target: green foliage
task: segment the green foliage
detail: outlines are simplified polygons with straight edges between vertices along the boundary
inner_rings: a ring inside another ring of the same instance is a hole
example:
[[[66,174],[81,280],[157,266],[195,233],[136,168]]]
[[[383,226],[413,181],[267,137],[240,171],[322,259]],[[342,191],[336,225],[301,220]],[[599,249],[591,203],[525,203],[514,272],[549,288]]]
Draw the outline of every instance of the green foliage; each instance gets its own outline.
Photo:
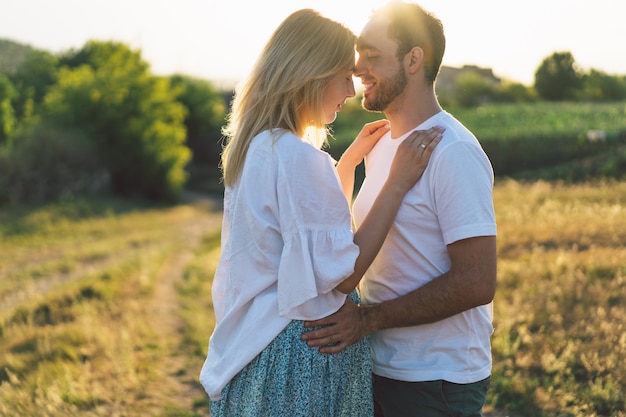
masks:
[[[582,99],[600,101],[614,101],[626,99],[626,77],[611,76],[601,71],[595,70],[592,69],[589,73],[583,75],[582,81],[583,83],[583,87],[579,97]]]
[[[496,175],[506,176],[536,169],[551,167],[578,159],[590,157],[611,151],[618,145],[626,131],[626,102],[608,103],[584,103],[564,102],[558,103],[538,102],[540,103],[517,105],[507,104],[491,105],[470,109],[460,109],[455,112],[456,117],[475,133],[492,162]],[[606,133],[606,140],[594,142],[589,140],[587,136],[590,130],[598,130]]]
[[[187,146],[192,150],[194,162],[203,163],[218,164],[221,148],[221,129],[226,113],[226,104],[222,95],[213,86],[210,82],[182,75],[175,75],[169,78],[172,87],[178,91],[178,99],[187,109],[185,120],[185,125],[187,133]]]
[[[455,81],[455,93],[454,95],[456,103],[463,107],[475,106],[490,101],[494,95],[495,88],[494,83],[474,71],[467,71],[460,74]]]
[[[5,76],[0,76],[0,145],[1,170],[15,172],[27,149],[32,149],[40,165],[56,170],[49,175],[37,168],[41,185],[49,178],[61,179],[53,163],[43,163],[45,154],[53,162],[52,145],[41,146],[49,151],[37,152],[35,140],[46,129],[55,126],[49,136],[84,137],[93,149],[89,151],[81,145],[75,153],[86,152],[97,156],[84,158],[94,167],[89,172],[83,163],[66,169],[67,173],[76,169],[90,179],[82,184],[92,183],[93,173],[107,171],[106,175],[94,175],[99,178],[107,178],[113,190],[121,195],[139,195],[157,199],[176,199],[185,185],[204,190],[222,191],[217,167],[221,150],[221,131],[227,105],[224,92],[218,92],[209,82],[182,75],[160,78],[151,75],[148,64],[141,59],[140,53],[116,42],[88,42],[83,48],[56,55],[18,44],[0,41],[0,73],[3,69],[2,59],[9,55],[15,58]],[[624,171],[624,152],[615,152],[615,146],[626,139],[623,105],[607,102],[602,106],[589,108],[590,104],[558,103],[554,106],[537,101],[537,90],[518,83],[497,80],[490,71],[480,72],[469,68],[454,72],[446,90],[439,91],[440,101],[475,133],[491,158],[498,176],[514,175],[520,178],[538,178],[584,179],[595,175],[620,178]],[[554,79],[571,82],[563,84],[548,83],[554,94],[597,102],[623,98],[626,93],[626,77],[608,75],[596,70],[581,75],[570,52],[562,52],[548,57],[537,71],[538,81]],[[333,125],[328,150],[337,159],[366,122],[383,118],[383,113],[369,113],[362,110],[358,99],[349,100]],[[10,177],[0,178],[0,200],[32,201],[78,189],[73,182],[66,187],[33,187],[29,193],[7,191]],[[585,138],[591,129],[605,133],[606,141],[591,143]],[[56,143],[62,158],[67,158],[59,139],[48,141]],[[21,145],[8,144],[18,138],[31,138]],[[34,133],[27,127],[41,122],[43,126]],[[357,186],[364,173],[360,166],[357,171]],[[519,106],[494,103],[534,103]],[[4,162],[16,157],[16,161]]]
[[[538,100],[538,96],[534,88],[526,86],[518,82],[504,81],[495,87],[493,99],[494,102],[505,103],[522,103],[535,102]]]
[[[13,107],[11,102],[13,98],[17,96],[17,92],[9,79],[5,76],[0,74],[0,143],[5,142],[9,139],[15,127],[16,121]]]
[[[447,108],[462,107],[462,108],[473,107],[490,103],[520,103],[537,101],[537,95],[534,88],[526,86],[520,83],[495,78],[490,70],[481,69],[473,67],[465,67],[454,72],[448,71],[447,77],[443,77],[442,84],[437,84],[436,92],[441,105]],[[447,74],[442,71],[442,75]]]
[[[624,151],[619,152],[619,147],[626,142],[626,102],[599,103],[553,102],[491,104],[467,108],[456,108],[450,112],[463,123],[475,134],[491,160],[496,176],[516,176],[535,179],[539,178],[585,180],[599,176],[621,178],[625,176],[624,161]],[[333,137],[329,141],[329,152],[337,160],[366,122],[383,118],[384,114],[367,112],[361,108],[358,99],[349,100],[333,125]],[[587,138],[590,131],[598,131],[604,134],[604,140],[592,141]],[[595,167],[584,171],[580,164],[587,164],[590,158],[602,158],[606,161],[594,160]],[[357,185],[362,179],[362,170],[357,171]],[[540,175],[531,176],[534,171]],[[551,173],[545,172],[551,168]]]
[[[14,102],[14,107],[18,120],[25,121],[35,114],[49,88],[56,83],[59,64],[56,56],[47,52],[38,50],[31,53],[10,77],[11,80],[19,93]]]
[[[107,182],[107,174],[98,160],[93,144],[78,132],[58,130],[49,126],[41,125],[35,128],[24,131],[15,138],[11,144],[7,144],[0,149],[0,203],[18,203],[43,201],[60,197],[100,190]]]
[[[45,51],[37,50],[28,46],[5,40],[0,40],[0,143],[6,141],[23,127],[30,122],[49,87],[56,82],[57,65],[58,61],[56,56]],[[3,71],[7,75],[2,75]]]
[[[617,101],[626,99],[626,77],[609,75],[601,71],[593,69],[586,73],[580,70],[576,64],[573,55],[569,52],[557,52],[545,58],[536,70],[534,87],[507,80],[500,80],[492,75],[491,70],[472,66],[466,66],[459,68],[442,67],[437,86],[437,92],[440,103],[446,107],[471,107],[491,103],[511,103],[534,102],[540,98],[544,100],[553,101],[575,100],[582,101]]]
[[[469,109],[454,109],[453,114],[473,131],[480,140],[498,140],[507,141],[517,138],[530,138],[534,136],[541,136],[547,138],[565,136],[575,140],[585,137],[589,130],[603,130],[615,140],[620,132],[626,131],[626,102],[600,103],[588,103],[566,102],[553,103],[548,102],[521,104],[501,104],[487,105]]]
[[[540,96],[545,100],[556,101],[574,99],[581,86],[581,75],[579,71],[576,67],[573,55],[569,52],[556,52],[543,61],[536,71],[535,76],[535,88]]]
[[[76,56],[75,62],[81,63],[73,68],[64,67],[60,70],[58,81],[50,90],[45,99],[44,115],[47,120],[64,127],[79,129],[95,141],[99,153],[109,171],[112,188],[115,192],[125,195],[139,195],[156,199],[174,199],[179,196],[186,178],[184,167],[190,157],[190,151],[184,146],[185,134],[184,124],[185,109],[176,99],[167,79],[154,77],[148,72],[148,66],[141,58],[140,54],[119,43],[107,42],[89,42]]]
[[[30,46],[6,39],[0,39],[0,73],[12,73],[17,70],[24,61],[33,53],[34,49]]]

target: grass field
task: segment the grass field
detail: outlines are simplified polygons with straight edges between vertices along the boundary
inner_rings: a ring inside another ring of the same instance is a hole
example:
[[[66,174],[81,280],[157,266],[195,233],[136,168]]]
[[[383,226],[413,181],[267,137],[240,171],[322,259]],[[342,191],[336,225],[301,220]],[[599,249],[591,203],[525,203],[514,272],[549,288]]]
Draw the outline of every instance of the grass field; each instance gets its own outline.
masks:
[[[600,130],[605,132],[608,140],[613,140],[626,131],[626,101],[603,103],[559,102],[518,103],[493,103],[475,107],[454,109],[449,111],[463,123],[481,140],[500,140],[504,141],[522,138],[539,138],[546,140],[557,137],[569,137],[573,141],[584,139],[590,130]],[[334,123],[336,142],[340,145],[346,142],[352,141],[364,123],[384,118],[383,114],[363,111],[357,98],[348,101]]]
[[[626,101],[605,103],[558,102],[519,103],[493,103],[470,108],[450,109],[453,115],[475,134],[490,159],[497,177],[512,177],[518,179],[538,179],[565,180],[571,182],[587,181],[599,178],[626,178]],[[339,158],[361,129],[364,123],[384,118],[382,113],[365,112],[356,98],[347,102],[333,125],[334,134],[328,144],[328,149],[335,159]],[[360,166],[357,170],[357,184],[361,183],[364,174]]]
[[[175,206],[150,206],[107,198],[94,200],[77,199],[0,211],[0,416],[159,416],[208,416],[208,401],[197,380],[213,324],[210,288],[212,275],[219,255],[219,230],[221,215],[219,204],[201,200]],[[494,374],[488,409],[513,416],[626,416],[626,209],[626,183],[600,182],[566,186],[547,182],[522,183],[502,180],[496,184],[495,201],[498,222],[499,284],[495,301]]]
[[[491,398],[492,403],[523,411],[529,416],[626,416],[626,221],[626,182],[593,183],[571,186],[540,182],[525,185],[510,181],[498,185],[494,191],[499,234],[499,285],[495,301],[494,368],[494,382]]]
[[[208,201],[172,207],[152,207],[111,199],[85,200],[81,199],[3,212],[0,224],[0,400],[0,416],[208,416],[206,396],[196,381],[212,325],[210,287],[212,264],[218,257],[221,211]]]

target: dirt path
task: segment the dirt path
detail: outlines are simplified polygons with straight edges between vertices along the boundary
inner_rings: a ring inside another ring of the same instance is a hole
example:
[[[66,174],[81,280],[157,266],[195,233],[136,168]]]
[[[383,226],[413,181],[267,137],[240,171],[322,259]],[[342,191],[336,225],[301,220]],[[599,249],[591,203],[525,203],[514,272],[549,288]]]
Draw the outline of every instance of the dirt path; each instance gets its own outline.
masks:
[[[173,408],[189,411],[193,410],[194,401],[206,395],[202,389],[196,384],[191,384],[184,381],[190,379],[200,371],[185,369],[187,360],[177,352],[180,345],[180,336],[183,323],[178,314],[180,307],[177,297],[176,284],[181,278],[185,267],[192,258],[191,248],[185,251],[173,255],[165,266],[161,269],[152,304],[153,313],[152,317],[155,326],[159,331],[161,338],[160,343],[169,354],[162,358],[159,368],[162,374],[155,386],[148,392],[159,393],[152,398],[158,403],[154,406],[162,412],[162,405],[167,404]],[[202,416],[207,414],[197,413]]]
[[[149,415],[181,415],[193,412],[199,417],[209,417],[208,409],[194,409],[194,401],[206,398],[206,392],[196,383],[200,369],[187,369],[188,363],[187,359],[180,353],[181,333],[184,323],[179,314],[181,307],[177,293],[177,283],[182,279],[186,267],[193,258],[193,253],[200,243],[202,238],[206,233],[210,233],[220,227],[221,215],[221,209],[213,208],[200,222],[196,221],[180,232],[185,234],[184,239],[185,243],[178,252],[172,253],[160,269],[156,281],[153,298],[150,307],[152,312],[151,316],[154,328],[158,330],[160,337],[159,344],[167,354],[163,357],[159,366],[161,376],[145,392],[150,395],[146,400],[148,407],[154,411]],[[208,203],[208,207],[214,207],[214,202],[205,201],[200,204]],[[164,404],[169,408],[169,412],[163,409]],[[197,195],[193,203],[198,204]]]

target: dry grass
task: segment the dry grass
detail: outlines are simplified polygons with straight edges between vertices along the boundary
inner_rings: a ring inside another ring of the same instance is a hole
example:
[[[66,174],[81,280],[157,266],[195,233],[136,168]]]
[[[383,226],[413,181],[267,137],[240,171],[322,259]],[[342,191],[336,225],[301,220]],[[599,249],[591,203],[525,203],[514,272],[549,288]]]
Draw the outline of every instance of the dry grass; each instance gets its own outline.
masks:
[[[211,279],[219,254],[219,212],[198,204],[173,207],[140,207],[112,201],[74,201],[0,214],[0,416],[207,416],[207,398],[198,385],[197,379],[213,324],[210,294]],[[594,183],[572,186],[541,182],[526,184],[503,180],[496,185],[495,200],[498,220],[499,286],[495,299],[494,372],[489,402],[490,415],[626,417],[626,183]]]
[[[144,207],[116,207],[116,201],[76,202],[54,204],[31,209],[27,215],[3,213],[11,222],[3,222],[0,266],[3,276],[0,294],[0,416],[194,416],[209,415],[203,408],[194,409],[194,402],[206,396],[196,383],[198,364],[187,361],[181,330],[186,324],[179,316],[180,300],[176,290],[188,263],[195,259],[202,236],[219,234],[221,213],[204,204],[154,208]],[[115,207],[103,211],[98,204]],[[77,213],[78,206],[83,206],[84,213]],[[211,310],[204,310],[206,322]]]
[[[626,230],[626,183],[599,183],[570,186],[540,182],[525,185],[514,182],[503,182],[496,187],[495,198],[499,231],[499,287],[495,300],[494,381],[491,397],[491,403],[519,410],[530,416],[626,416]]]

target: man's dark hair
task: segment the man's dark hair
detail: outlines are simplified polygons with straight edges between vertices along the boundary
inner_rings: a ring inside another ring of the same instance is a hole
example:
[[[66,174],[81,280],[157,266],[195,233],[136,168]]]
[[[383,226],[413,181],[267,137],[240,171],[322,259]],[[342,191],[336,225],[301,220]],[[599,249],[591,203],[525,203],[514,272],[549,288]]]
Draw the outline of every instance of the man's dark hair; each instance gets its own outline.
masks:
[[[398,43],[397,56],[400,61],[413,47],[420,47],[424,52],[425,59],[424,64],[425,76],[427,80],[434,82],[439,72],[445,48],[445,37],[442,23],[438,18],[417,4],[398,1],[392,1],[375,12],[373,16],[383,16],[389,20],[388,31],[388,36]]]

